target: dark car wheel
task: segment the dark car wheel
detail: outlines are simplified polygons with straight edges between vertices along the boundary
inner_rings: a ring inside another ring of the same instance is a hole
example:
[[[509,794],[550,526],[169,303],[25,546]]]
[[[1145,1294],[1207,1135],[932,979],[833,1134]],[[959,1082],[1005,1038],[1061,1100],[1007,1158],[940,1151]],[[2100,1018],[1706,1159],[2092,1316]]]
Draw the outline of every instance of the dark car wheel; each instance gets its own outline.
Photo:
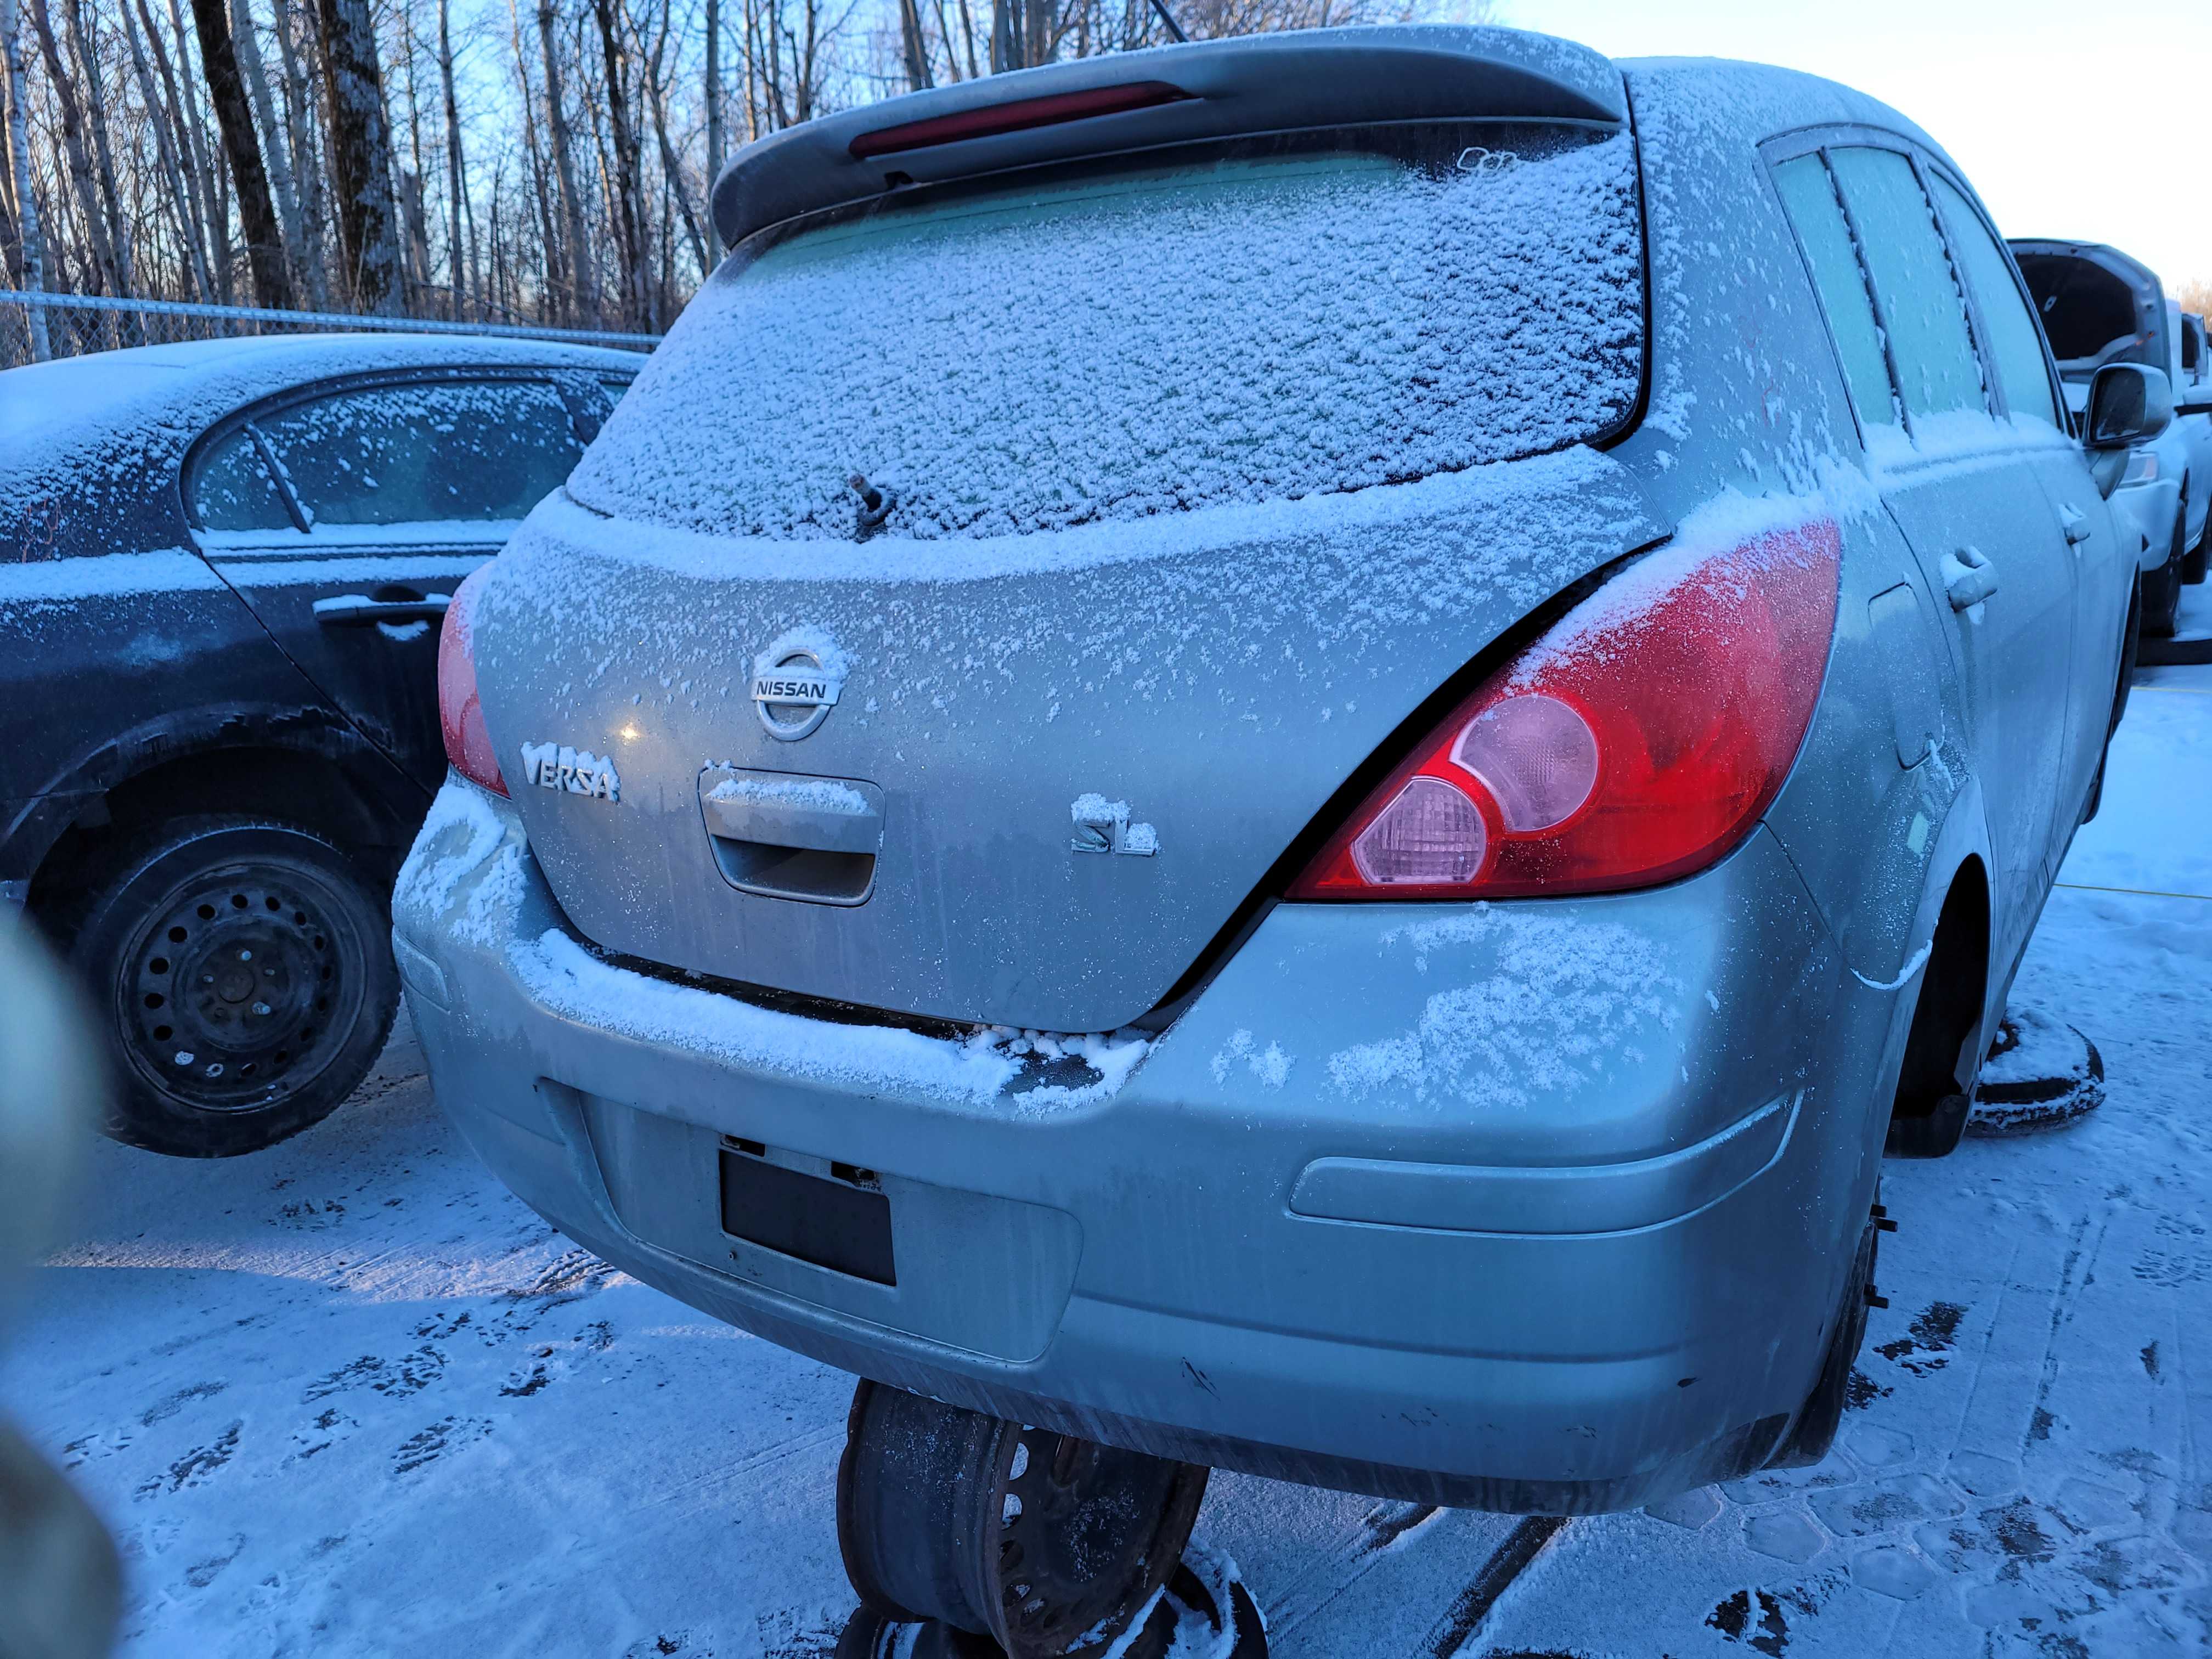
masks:
[[[2141,579],[2141,629],[2143,635],[2162,638],[2174,635],[2184,578],[2183,524],[2178,516],[2167,561],[2157,570],[2144,574]]]
[[[263,1149],[320,1121],[349,1096],[373,1064],[388,1035],[398,999],[386,905],[345,854],[322,837],[300,828],[246,817],[211,817],[174,820],[121,850],[95,876],[70,954],[96,996],[116,1062],[118,1096],[108,1133],[128,1144],[179,1157],[226,1157]]]
[[[2208,556],[2212,555],[2212,515],[2208,515],[2204,528],[2198,538],[2197,546],[2184,556],[2180,568],[2180,580],[2184,584],[2191,585],[2204,582],[2208,573]],[[2179,520],[2185,535],[2191,502],[2185,495],[2179,511]]]

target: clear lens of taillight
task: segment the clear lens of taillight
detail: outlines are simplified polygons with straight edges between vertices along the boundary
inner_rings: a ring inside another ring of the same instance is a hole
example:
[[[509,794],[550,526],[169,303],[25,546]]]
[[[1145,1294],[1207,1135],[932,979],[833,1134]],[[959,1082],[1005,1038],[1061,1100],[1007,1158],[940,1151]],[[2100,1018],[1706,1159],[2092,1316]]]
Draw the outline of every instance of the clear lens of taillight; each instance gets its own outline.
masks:
[[[473,655],[472,605],[491,568],[488,562],[466,578],[454,593],[443,619],[438,659],[438,685],[441,726],[446,753],[453,769],[477,784],[505,797],[508,793],[495,757],[482,710]]]
[[[1355,812],[1289,890],[1291,898],[1471,898],[1615,890],[1669,880],[1714,862],[1741,841],[1775,796],[1802,744],[1823,678],[1834,626],[1841,547],[1837,525],[1823,519],[1699,548],[1709,538],[1688,533],[1600,590],[1477,690]]]

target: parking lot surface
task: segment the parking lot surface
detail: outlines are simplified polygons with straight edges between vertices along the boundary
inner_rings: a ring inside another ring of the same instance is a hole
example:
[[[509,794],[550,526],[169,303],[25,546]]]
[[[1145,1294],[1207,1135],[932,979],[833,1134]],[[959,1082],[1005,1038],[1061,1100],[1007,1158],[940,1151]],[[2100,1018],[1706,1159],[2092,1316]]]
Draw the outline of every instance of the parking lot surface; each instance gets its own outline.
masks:
[[[439,1114],[404,1022],[360,1096],[330,1122],[266,1154],[224,1163],[176,1163],[102,1143],[75,1237],[43,1271],[33,1319],[0,1369],[0,1396],[94,1499],[123,1540],[131,1582],[125,1651],[152,1654],[827,1656],[853,1603],[836,1557],[831,1494],[851,1379],[707,1320],[572,1248],[483,1172]],[[1887,1165],[1884,1200],[1903,1230],[1884,1243],[1881,1289],[1839,1449],[1824,1465],[1697,1492],[1649,1511],[1525,1528],[1514,1521],[1217,1475],[1200,1534],[1239,1564],[1283,1656],[2034,1655],[2193,1655],[2212,1644],[2212,668],[2147,669],[2115,745],[2102,816],[2075,842],[2014,995],[2084,1030],[2103,1053],[2108,1102],[2078,1126],[2033,1137],[1969,1140],[1948,1160]]]

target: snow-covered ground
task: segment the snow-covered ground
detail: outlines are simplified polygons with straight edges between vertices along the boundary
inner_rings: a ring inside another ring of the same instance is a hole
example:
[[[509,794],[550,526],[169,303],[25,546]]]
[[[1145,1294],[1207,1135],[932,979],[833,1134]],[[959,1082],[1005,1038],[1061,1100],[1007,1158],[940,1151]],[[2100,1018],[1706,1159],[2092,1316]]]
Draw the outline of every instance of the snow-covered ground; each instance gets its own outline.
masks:
[[[221,1164],[175,1163],[103,1144],[77,1235],[44,1273],[39,1312],[0,1368],[0,1398],[73,1473],[123,1539],[132,1585],[126,1651],[147,1655],[828,1656],[852,1602],[838,1564],[830,1502],[850,1379],[707,1321],[567,1245],[481,1171],[439,1115],[404,1026],[356,1102],[326,1125],[266,1155]],[[1445,1659],[1445,1656],[2127,1656],[2204,1652],[2212,1644],[2212,667],[2145,670],[2116,748],[2103,816],[2076,842],[2014,995],[2087,1030],[2105,1056],[2108,1103],[2077,1127],[2015,1139],[1971,1139],[1948,1161],[1888,1165],[1885,1200],[1903,1229],[1886,1243],[1856,1407],[1826,1465],[1692,1494],[1650,1512],[1567,1522],[1491,1606],[1477,1584],[1516,1523],[1223,1475],[1212,1485],[1200,1529],[1242,1565],[1286,1659]]]

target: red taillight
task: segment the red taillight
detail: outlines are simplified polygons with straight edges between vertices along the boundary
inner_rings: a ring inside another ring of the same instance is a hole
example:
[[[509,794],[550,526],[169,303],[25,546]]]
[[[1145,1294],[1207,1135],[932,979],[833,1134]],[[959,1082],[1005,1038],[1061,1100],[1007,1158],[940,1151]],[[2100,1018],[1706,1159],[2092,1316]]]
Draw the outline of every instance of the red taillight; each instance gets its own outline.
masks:
[[[1042,97],[1010,100],[969,111],[872,131],[852,139],[848,152],[857,160],[1150,107],[1189,99],[1193,95],[1169,83],[1154,81],[1118,85]]]
[[[457,589],[442,620],[438,660],[439,715],[445,750],[453,769],[472,781],[502,796],[508,794],[483,714],[473,655],[471,606],[490,568],[489,562],[468,576]]]
[[[1802,741],[1825,672],[1837,602],[1841,538],[1833,520],[1820,520],[1750,535],[1717,551],[1698,552],[1686,540],[1654,554],[1596,592],[1486,682],[1363,804],[1289,890],[1291,898],[1471,898],[1603,891],[1654,884],[1709,865],[1738,844],[1775,796]]]

